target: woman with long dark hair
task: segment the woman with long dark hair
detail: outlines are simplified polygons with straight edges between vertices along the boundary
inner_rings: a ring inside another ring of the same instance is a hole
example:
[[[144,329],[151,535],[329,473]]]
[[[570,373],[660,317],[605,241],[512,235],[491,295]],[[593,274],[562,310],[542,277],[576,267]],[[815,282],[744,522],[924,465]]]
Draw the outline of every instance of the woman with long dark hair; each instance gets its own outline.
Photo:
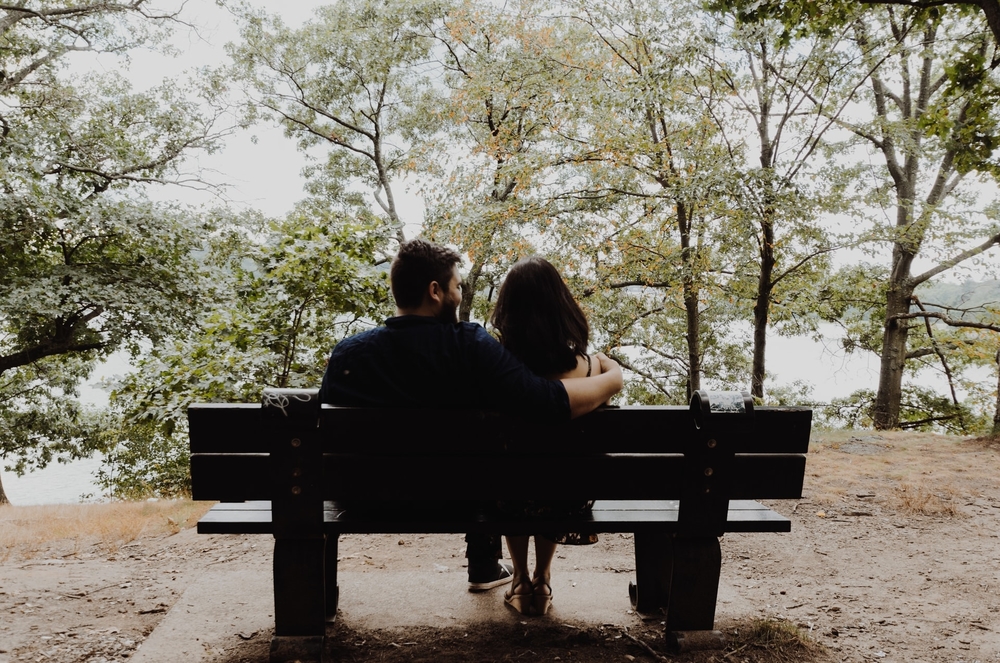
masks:
[[[585,316],[556,269],[545,259],[536,256],[523,259],[512,267],[501,287],[491,321],[498,333],[502,344],[536,374],[553,379],[588,377],[602,373],[601,355],[588,355],[589,326]],[[505,594],[505,602],[523,614],[546,614],[552,602],[551,564],[558,543],[589,544],[597,541],[596,534],[573,534],[535,535],[535,568],[530,577],[528,571],[528,536],[505,536],[514,567],[511,589]],[[577,514],[591,509],[592,501],[539,502],[535,501],[501,502],[498,506],[503,511],[531,516]]]

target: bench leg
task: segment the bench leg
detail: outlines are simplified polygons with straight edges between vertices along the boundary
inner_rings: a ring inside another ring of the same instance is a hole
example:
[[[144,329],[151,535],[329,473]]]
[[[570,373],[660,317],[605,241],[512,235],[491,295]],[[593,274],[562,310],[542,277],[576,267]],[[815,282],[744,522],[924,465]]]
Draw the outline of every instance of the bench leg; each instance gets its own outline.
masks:
[[[636,582],[630,584],[629,591],[632,604],[635,610],[642,613],[657,613],[660,609],[668,606],[671,589],[671,582],[673,574],[672,535],[665,533],[650,533],[636,532],[634,536],[634,550],[636,566]]]
[[[339,588],[337,575],[339,535],[327,535],[324,556],[325,582],[325,600],[326,622],[331,623],[335,622],[339,599]]]
[[[629,591],[634,609],[642,613],[656,613],[663,609],[667,615],[667,631],[709,631],[713,629],[721,567],[721,548],[717,537],[697,537],[687,538],[665,533],[634,533],[634,544],[636,567],[636,583],[630,583]]]
[[[713,629],[721,567],[721,548],[718,538],[713,536],[688,538],[677,536],[672,538],[672,577],[670,588],[666,627],[666,631],[709,631]]]
[[[273,560],[274,595],[275,601],[275,636],[272,641],[270,663],[284,663],[291,660],[317,663],[321,662],[326,623],[324,566],[325,537],[304,539],[276,539]]]

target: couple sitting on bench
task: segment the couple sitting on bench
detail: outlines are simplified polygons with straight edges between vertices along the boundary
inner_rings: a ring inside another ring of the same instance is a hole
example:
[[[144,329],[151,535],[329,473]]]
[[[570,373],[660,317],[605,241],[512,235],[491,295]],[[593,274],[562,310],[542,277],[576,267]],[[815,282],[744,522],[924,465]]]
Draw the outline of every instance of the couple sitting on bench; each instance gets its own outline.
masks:
[[[523,259],[512,268],[501,287],[492,321],[500,336],[500,344],[479,325],[456,320],[461,297],[460,255],[450,249],[419,239],[403,243],[391,267],[390,282],[398,313],[379,327],[340,341],[331,354],[320,394],[321,402],[335,405],[428,408],[476,408],[515,412],[542,422],[559,422],[591,412],[623,388],[619,364],[600,353],[587,355],[589,324],[553,265],[538,257]],[[470,591],[482,591],[511,582],[504,601],[522,614],[545,614],[552,602],[550,569],[557,543],[593,543],[595,535],[562,533],[535,537],[536,566],[530,576],[528,566],[528,536],[506,536],[513,568],[503,562],[499,536],[466,534]],[[519,515],[566,514],[588,510],[593,503],[503,502],[496,508]],[[415,423],[453,435],[446,420]],[[533,473],[537,468],[515,467],[503,471]]]

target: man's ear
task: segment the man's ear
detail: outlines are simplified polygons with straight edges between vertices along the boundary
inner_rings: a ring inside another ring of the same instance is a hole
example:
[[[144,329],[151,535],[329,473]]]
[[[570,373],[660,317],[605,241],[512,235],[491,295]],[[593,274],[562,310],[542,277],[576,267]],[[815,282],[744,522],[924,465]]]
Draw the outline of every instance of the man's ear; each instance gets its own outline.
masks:
[[[433,304],[438,304],[443,302],[444,296],[444,291],[439,282],[435,281],[431,281],[425,293],[425,296],[428,301]]]

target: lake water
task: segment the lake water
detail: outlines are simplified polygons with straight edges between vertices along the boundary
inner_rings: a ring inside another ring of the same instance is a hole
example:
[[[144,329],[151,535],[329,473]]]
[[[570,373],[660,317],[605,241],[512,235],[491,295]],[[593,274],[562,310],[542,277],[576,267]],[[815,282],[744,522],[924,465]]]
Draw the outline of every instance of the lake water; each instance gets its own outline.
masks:
[[[876,388],[879,368],[877,358],[866,354],[844,355],[835,340],[828,340],[822,343],[806,338],[792,338],[770,337],[768,341],[768,365],[769,379],[774,384],[790,384],[799,380],[812,386],[811,400],[818,403],[827,402],[834,397],[845,396],[860,388]],[[67,464],[53,463],[44,470],[18,477],[8,472],[2,472],[3,484],[12,503],[22,505],[79,502],[84,494],[100,495],[100,491],[91,478],[100,465],[100,459],[87,459]],[[102,368],[92,383],[101,377],[127,371],[127,362],[120,358],[110,366]],[[107,396],[98,388],[93,386],[82,391],[82,398],[99,405]],[[944,393],[946,384],[941,377],[929,370],[923,383]],[[996,380],[989,371],[983,370],[984,380]]]
[[[93,475],[101,465],[101,458],[90,458],[67,463],[54,462],[44,469],[18,477],[13,473],[0,470],[0,474],[6,494],[11,503],[17,505],[31,505],[81,502],[88,493],[94,496],[86,499],[91,501],[100,494],[100,489],[93,483]]]

